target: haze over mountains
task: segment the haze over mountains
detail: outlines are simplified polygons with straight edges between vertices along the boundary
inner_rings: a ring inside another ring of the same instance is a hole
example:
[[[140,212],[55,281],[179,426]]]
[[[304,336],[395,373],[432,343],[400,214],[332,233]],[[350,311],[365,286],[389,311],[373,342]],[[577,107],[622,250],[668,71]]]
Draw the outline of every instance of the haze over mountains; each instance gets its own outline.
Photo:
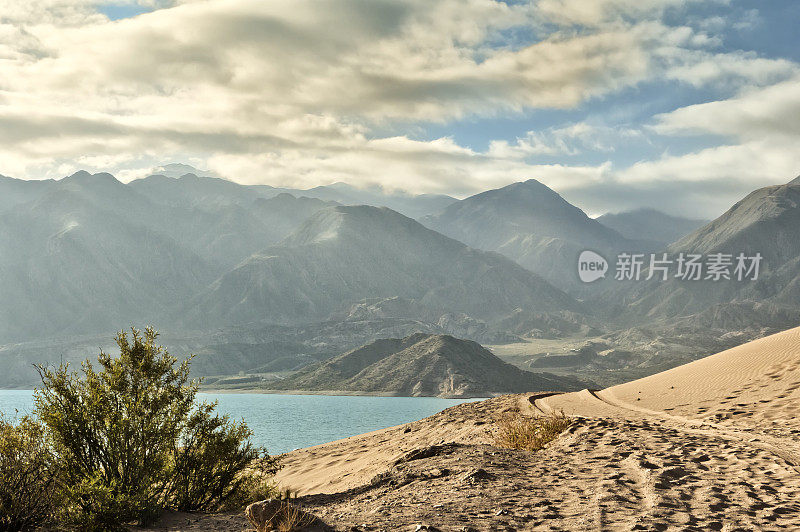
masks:
[[[246,323],[260,320],[296,322],[318,321],[363,299],[402,296],[438,313],[457,312],[488,320],[500,319],[520,307],[540,311],[577,310],[578,303],[531,272],[501,256],[473,249],[424,227],[417,222],[389,209],[366,206],[337,206],[318,211],[278,245],[267,248],[242,262],[190,302],[183,314],[189,322],[202,325]]]
[[[168,335],[181,352],[201,352],[200,365],[206,373],[291,371],[389,335],[400,337],[416,332],[454,335],[491,344],[562,338],[595,342],[577,370],[614,372],[635,367],[644,372],[660,363],[685,362],[665,355],[697,356],[701,346],[726,348],[735,338],[748,339],[794,324],[800,305],[800,238],[800,182],[755,190],[718,219],[683,235],[699,223],[644,210],[592,218],[534,179],[458,200],[443,196],[411,196],[339,185],[292,192],[267,186],[245,186],[214,177],[154,175],[125,185],[109,174],[79,172],[61,180],[37,182],[0,178],[0,356],[14,357],[13,367],[23,368],[57,341],[76,346],[80,336],[90,341],[126,326],[153,324]],[[671,253],[761,253],[764,259],[758,282],[613,281],[613,259],[619,251],[663,251]],[[595,284],[578,283],[576,255],[585,248],[599,251],[612,263],[608,278]]]

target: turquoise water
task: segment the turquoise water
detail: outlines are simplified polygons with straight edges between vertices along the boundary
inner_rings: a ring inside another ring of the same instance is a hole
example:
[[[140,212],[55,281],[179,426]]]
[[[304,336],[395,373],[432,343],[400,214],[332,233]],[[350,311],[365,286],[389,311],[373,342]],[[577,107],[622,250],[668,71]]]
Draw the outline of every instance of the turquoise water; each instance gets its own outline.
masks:
[[[265,446],[270,453],[279,453],[331,441],[366,432],[421,419],[451,406],[472,400],[426,398],[345,396],[249,394],[201,393],[197,395],[201,401],[219,401],[219,411],[229,414],[237,420],[244,420],[254,433],[252,440],[256,445]],[[31,413],[33,409],[32,390],[0,390],[0,412],[10,418]]]

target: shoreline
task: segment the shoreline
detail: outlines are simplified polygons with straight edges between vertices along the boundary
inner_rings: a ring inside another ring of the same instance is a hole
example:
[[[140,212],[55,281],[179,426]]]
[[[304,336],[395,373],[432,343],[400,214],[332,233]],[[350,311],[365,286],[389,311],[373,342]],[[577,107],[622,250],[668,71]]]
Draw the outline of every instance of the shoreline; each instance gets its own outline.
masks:
[[[284,390],[253,388],[230,388],[200,387],[197,393],[232,394],[252,394],[275,395],[309,395],[342,396],[351,397],[355,396],[374,397],[417,398],[447,399],[452,400],[457,399],[472,400],[487,399],[509,394],[506,392],[491,392],[487,395],[439,395],[435,396],[419,395],[404,395],[398,392],[369,392],[346,390]],[[37,388],[0,388],[0,392],[7,391],[26,391],[33,392]]]
[[[284,390],[253,388],[229,388],[201,387],[199,392],[204,393],[220,393],[243,394],[248,393],[270,395],[309,395],[342,396],[353,397],[353,396],[376,397],[415,398],[450,399],[462,399],[466,400],[477,399],[486,399],[508,394],[503,392],[491,392],[487,395],[438,395],[434,396],[422,395],[407,395],[397,392],[370,392],[347,390]]]

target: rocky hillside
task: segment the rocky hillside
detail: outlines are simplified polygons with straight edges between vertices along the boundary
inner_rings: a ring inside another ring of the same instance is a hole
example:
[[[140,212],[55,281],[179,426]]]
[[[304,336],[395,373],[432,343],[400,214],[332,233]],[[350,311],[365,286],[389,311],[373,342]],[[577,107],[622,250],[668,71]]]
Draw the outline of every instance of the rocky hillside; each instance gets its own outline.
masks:
[[[333,313],[346,310],[356,302],[371,298],[404,297],[439,313],[456,312],[484,319],[500,319],[520,307],[540,311],[574,310],[581,307],[574,299],[516,263],[499,255],[476,250],[424,227],[417,222],[389,209],[364,206],[337,206],[319,211],[279,245],[270,247],[244,261],[219,279],[186,306],[180,314],[188,325],[249,323],[264,320],[295,322],[325,319]]]
[[[389,339],[377,341],[303,370],[281,382],[277,387],[289,390],[336,390],[391,394],[407,396],[483,397],[498,393],[533,391],[561,391],[581,389],[584,385],[576,379],[548,374],[537,374],[525,371],[504,362],[475,342],[457,339],[451,336],[418,333],[402,339]]]
[[[794,182],[783,185],[766,187],[752,192],[721,216],[671,245],[668,250],[674,257],[681,253],[693,253],[705,256],[716,253],[723,253],[735,256],[743,252],[748,258],[758,253],[762,256],[758,279],[739,281],[731,274],[731,279],[688,281],[674,278],[664,282],[638,283],[632,286],[625,299],[628,307],[624,316],[645,318],[688,315],[703,311],[713,305],[749,300],[798,307],[800,299],[800,240],[797,235],[800,224],[800,184]]]

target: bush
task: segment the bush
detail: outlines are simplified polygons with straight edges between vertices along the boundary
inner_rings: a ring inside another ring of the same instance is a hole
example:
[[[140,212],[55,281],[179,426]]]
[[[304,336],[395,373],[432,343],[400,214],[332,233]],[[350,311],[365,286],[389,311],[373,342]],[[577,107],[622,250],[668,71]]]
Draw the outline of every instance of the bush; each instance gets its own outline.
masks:
[[[123,331],[115,338],[121,352],[117,358],[101,352],[98,358],[100,369],[96,370],[88,360],[82,364],[82,377],[64,365],[56,370],[38,367],[44,386],[35,392],[36,412],[51,435],[57,460],[63,464],[63,474],[70,505],[67,512],[70,520],[84,529],[114,529],[134,521],[142,525],[154,521],[163,509],[186,510],[214,510],[236,495],[243,485],[241,474],[260,453],[250,442],[251,431],[244,425],[214,413],[216,404],[195,404],[198,382],[189,380],[189,360],[180,363],[156,343],[157,333],[149,327],[143,335],[133,328],[131,339]]]
[[[497,428],[493,435],[495,444],[501,447],[534,451],[539,450],[552,441],[562,432],[571,425],[572,421],[562,413],[555,413],[545,416],[532,417],[523,415],[519,413],[507,413],[496,422]]]
[[[0,532],[28,530],[49,524],[57,503],[56,492],[58,471],[46,443],[42,426],[29,418],[24,416],[17,425],[0,418]]]

